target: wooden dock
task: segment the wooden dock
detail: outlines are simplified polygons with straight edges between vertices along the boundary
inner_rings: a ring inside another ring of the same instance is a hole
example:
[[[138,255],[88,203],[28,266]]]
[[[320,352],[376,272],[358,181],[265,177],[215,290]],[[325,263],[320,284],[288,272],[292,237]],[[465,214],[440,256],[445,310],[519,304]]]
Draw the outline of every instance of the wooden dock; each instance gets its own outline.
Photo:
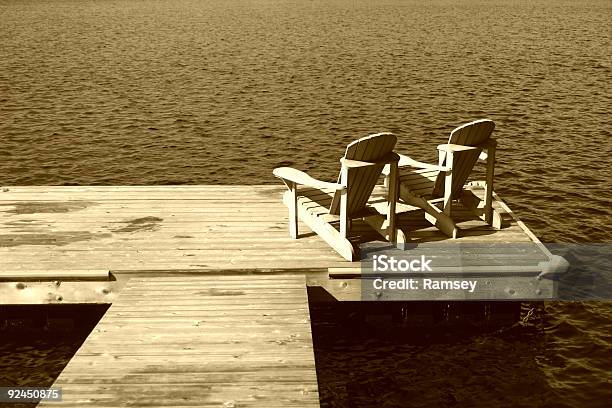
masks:
[[[98,186],[10,187],[0,188],[0,303],[78,303],[89,302],[112,303],[127,278],[137,277],[217,275],[299,274],[306,276],[307,285],[322,287],[338,300],[393,300],[385,293],[369,299],[363,299],[361,264],[344,260],[321,239],[300,223],[301,234],[298,240],[289,239],[288,213],[280,198],[285,187],[274,185],[244,186]],[[551,254],[495,194],[493,205],[501,216],[502,230],[494,230],[460,204],[452,212],[462,231],[461,239],[450,240],[424,219],[421,211],[408,212],[398,218],[399,225],[409,238],[413,249],[438,256],[440,276],[477,276],[487,280],[475,293],[449,292],[436,294],[435,300],[527,300],[550,299],[556,294],[555,279],[540,279]],[[364,223],[353,228],[357,233],[377,242],[370,228]],[[408,295],[415,300],[432,300],[430,291],[414,291]],[[482,188],[470,187],[476,196],[482,195]],[[461,250],[471,244],[478,245],[480,249]],[[373,199],[385,193],[377,189]],[[520,251],[510,245],[520,245]]]
[[[554,257],[495,194],[493,203],[501,229],[493,229],[459,201],[453,208],[453,216],[461,230],[460,239],[450,240],[424,219],[423,211],[407,208],[396,220],[408,240],[407,253],[431,255],[437,268],[426,277],[445,279],[479,279],[478,290],[471,292],[458,290],[368,291],[374,280],[360,262],[347,262],[301,222],[297,241],[289,237],[288,212],[281,199],[283,186],[252,186],[0,187],[0,304],[73,303],[113,303],[109,310],[55,383],[63,388],[64,402],[58,406],[89,407],[144,406],[292,407],[315,406],[319,404],[306,288],[326,301],[459,300],[541,300],[555,298]],[[385,241],[365,223],[355,220],[351,230],[360,241],[383,245]],[[468,187],[476,203],[484,193],[478,184]],[[387,193],[379,186],[371,199],[375,201]]]
[[[167,406],[176,407],[319,407],[319,401],[305,280],[299,275],[262,275],[258,276],[204,276],[130,279],[116,300],[54,384],[63,390],[63,403],[43,403],[38,406],[70,407]]]

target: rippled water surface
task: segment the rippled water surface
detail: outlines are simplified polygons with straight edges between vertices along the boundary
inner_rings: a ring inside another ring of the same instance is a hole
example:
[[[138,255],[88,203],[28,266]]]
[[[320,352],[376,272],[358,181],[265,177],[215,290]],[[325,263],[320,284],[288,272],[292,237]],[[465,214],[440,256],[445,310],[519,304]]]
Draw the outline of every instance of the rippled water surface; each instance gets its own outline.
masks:
[[[325,1],[237,0],[48,0],[0,0],[0,185],[65,184],[274,184],[270,169],[279,165],[292,165],[333,181],[344,146],[357,137],[384,130],[398,134],[398,150],[422,160],[434,160],[436,147],[456,125],[485,116],[495,121],[499,145],[496,190],[544,242],[610,242],[612,189],[611,96],[611,38],[612,5],[611,1],[469,1],[333,0]],[[547,304],[546,318],[536,331],[522,326],[508,331],[438,339],[430,343],[394,342],[373,335],[351,339],[328,335],[336,329],[320,328],[317,354],[322,400],[327,406],[446,406],[468,404],[487,406],[595,406],[612,397],[611,303],[569,302]]]

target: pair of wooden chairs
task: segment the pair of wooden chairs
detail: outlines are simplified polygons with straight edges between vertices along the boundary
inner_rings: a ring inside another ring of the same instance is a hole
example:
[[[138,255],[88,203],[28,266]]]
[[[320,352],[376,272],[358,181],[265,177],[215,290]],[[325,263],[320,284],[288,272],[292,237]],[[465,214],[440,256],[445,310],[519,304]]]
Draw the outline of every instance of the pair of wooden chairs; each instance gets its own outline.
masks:
[[[282,198],[289,209],[289,227],[291,238],[298,239],[298,217],[322,238],[344,258],[351,261],[359,259],[359,241],[351,237],[352,220],[361,219],[392,243],[403,243],[407,240],[402,230],[398,229],[396,218],[396,206],[398,201],[424,210],[425,218],[449,237],[458,238],[459,230],[452,216],[452,202],[464,196],[464,187],[472,170],[479,159],[486,163],[485,197],[482,218],[491,225],[499,228],[499,221],[492,207],[492,198],[496,142],[491,136],[495,126],[494,122],[486,119],[467,123],[453,130],[447,143],[438,146],[439,158],[437,165],[422,163],[393,151],[397,142],[396,136],[390,133],[380,133],[367,136],[349,144],[341,161],[341,169],[337,183],[322,182],[301,171],[287,167],[274,168],[273,174],[281,179],[289,188]],[[385,203],[372,204],[371,195],[381,175],[385,174],[385,184],[388,192]]]

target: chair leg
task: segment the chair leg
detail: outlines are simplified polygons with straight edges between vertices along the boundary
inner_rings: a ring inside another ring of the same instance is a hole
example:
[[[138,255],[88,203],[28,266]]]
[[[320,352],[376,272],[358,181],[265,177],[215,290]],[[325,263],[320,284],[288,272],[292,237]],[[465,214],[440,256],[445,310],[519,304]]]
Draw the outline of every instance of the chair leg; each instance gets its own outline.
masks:
[[[289,210],[289,227],[290,237],[294,239],[298,239],[298,224],[297,201],[297,187],[296,183],[290,182],[288,186],[290,190],[291,200],[288,206]]]
[[[455,239],[459,237],[459,229],[449,215],[444,211],[429,202],[424,198],[411,196],[412,197],[405,197],[404,200],[407,204],[422,208],[425,212],[425,219],[436,227],[447,236]]]
[[[348,195],[346,190],[341,192],[340,203],[340,233],[341,237],[345,239],[348,237],[351,226],[351,221],[348,212],[349,205],[348,200]],[[341,174],[340,177],[342,185],[347,186],[349,185],[349,177],[348,170],[343,166],[341,170]]]
[[[449,217],[451,217],[452,201],[453,173],[453,162],[454,156],[452,152],[447,152],[446,157],[446,164],[449,169],[445,175],[444,201],[443,208],[443,212]]]
[[[389,241],[392,243],[397,243],[397,233],[396,210],[396,204],[398,200],[399,189],[398,170],[397,162],[390,163],[390,169],[388,185],[388,210],[387,215],[389,234]]]
[[[387,240],[392,243],[399,245],[400,244],[405,244],[408,242],[409,238],[404,231],[396,226],[394,234],[396,235],[393,241],[392,235],[389,228],[389,221],[386,215],[382,214],[375,214],[363,218],[363,221],[367,223],[371,228],[375,230]]]
[[[455,225],[454,221],[443,212],[436,213],[426,212],[425,215],[425,219],[449,237],[455,239],[459,238],[459,228]]]
[[[489,225],[493,225],[494,221],[492,204],[492,200],[494,177],[495,156],[496,148],[494,144],[493,144],[487,148],[487,160],[485,194],[485,203],[484,212],[485,220]]]

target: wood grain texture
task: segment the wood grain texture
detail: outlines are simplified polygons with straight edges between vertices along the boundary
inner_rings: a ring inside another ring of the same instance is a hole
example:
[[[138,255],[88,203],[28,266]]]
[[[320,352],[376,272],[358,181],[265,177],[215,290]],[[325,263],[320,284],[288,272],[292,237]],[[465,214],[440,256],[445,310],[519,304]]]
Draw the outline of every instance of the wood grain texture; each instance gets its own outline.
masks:
[[[347,262],[303,223],[298,223],[299,239],[294,240],[289,237],[287,210],[282,201],[283,186],[99,186],[85,187],[69,186],[9,187],[0,191],[0,281],[4,280],[2,303],[13,293],[10,303],[34,300],[35,293],[43,292],[43,288],[16,289],[14,282],[29,280],[81,280],[92,271],[109,271],[116,276],[151,276],[224,274],[291,273],[302,270],[308,275],[332,268],[360,268],[360,262]],[[430,246],[433,255],[457,257],[450,248],[476,244],[481,248],[475,256],[463,250],[461,267],[468,263],[477,266],[536,266],[545,252],[540,246],[540,252],[528,248],[538,240],[495,194],[493,206],[503,217],[502,230],[493,229],[460,202],[454,203],[453,217],[463,232],[459,240],[451,240],[425,219],[423,210],[398,204],[397,225],[408,238],[408,243],[423,248]],[[330,215],[328,211],[333,194],[302,188],[299,198],[301,206],[317,218],[329,217],[326,221],[333,228],[339,228],[339,217]],[[365,222],[357,219],[352,222],[350,239],[384,243],[383,238]],[[89,299],[104,300],[109,294],[74,294],[60,286],[43,299]],[[370,199],[370,206],[386,206],[388,190],[377,185]],[[496,246],[510,243],[525,245],[512,253],[498,253]],[[474,202],[483,200],[485,192],[481,185],[467,186],[473,194]],[[452,267],[452,262],[442,261],[440,265]]]
[[[41,403],[41,407],[117,407],[121,406],[274,407],[319,407],[319,401],[305,280],[304,275],[275,275],[272,280],[271,276],[228,277],[170,277],[143,279],[139,278],[130,279],[116,300],[53,385],[63,389],[63,403]],[[180,311],[189,304],[188,314]],[[166,290],[169,286],[184,290]]]

